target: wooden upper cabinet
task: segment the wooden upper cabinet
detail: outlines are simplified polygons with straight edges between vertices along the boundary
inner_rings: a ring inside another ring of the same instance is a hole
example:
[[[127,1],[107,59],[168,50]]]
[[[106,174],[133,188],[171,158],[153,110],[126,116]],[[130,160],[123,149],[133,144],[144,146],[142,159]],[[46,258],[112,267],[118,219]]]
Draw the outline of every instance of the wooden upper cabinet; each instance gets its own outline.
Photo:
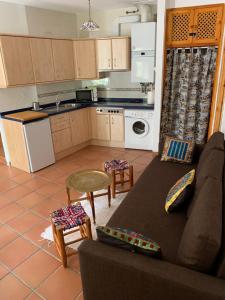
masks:
[[[167,12],[167,22],[166,39],[166,43],[167,47],[179,47],[209,45],[215,45],[219,43],[221,32],[221,28],[223,13],[224,5],[212,5],[208,6],[185,8],[169,9]]]
[[[192,9],[172,9],[167,11],[167,23],[166,40],[167,46],[178,47],[185,45],[190,45],[192,42],[192,33],[194,17],[194,10]]]
[[[98,77],[97,70],[96,57],[96,53],[95,40],[88,39],[90,40],[78,40],[74,41],[74,53],[75,73],[76,79],[94,79]]]
[[[73,42],[69,40],[57,40],[53,39],[52,42],[53,59],[54,63],[55,76],[55,80],[61,81],[64,80],[70,80],[75,78],[74,61],[73,63],[74,58],[73,51]]]
[[[55,79],[54,72],[54,68],[52,50],[52,40],[50,39],[34,38],[30,38],[30,42],[32,58],[33,62],[34,71],[35,79],[36,83],[49,82],[54,81]]]
[[[1,44],[0,67],[0,83],[1,87],[13,86],[30,84],[34,84],[34,77],[29,40],[28,38],[22,37],[5,36],[1,36],[0,39]]]
[[[112,40],[110,39],[98,39],[100,40],[96,40],[97,56],[98,71],[104,70],[103,71],[111,70],[112,68]]]
[[[130,38],[125,38],[127,37],[123,38],[113,38],[112,41],[112,47],[113,65],[113,69],[116,70],[126,70],[130,69]]]
[[[199,8],[195,9],[194,20],[194,24],[193,29],[194,33],[193,38],[193,44],[199,45],[202,44],[215,44],[219,42],[221,31],[221,27],[223,11],[223,6],[213,6],[211,7]]]

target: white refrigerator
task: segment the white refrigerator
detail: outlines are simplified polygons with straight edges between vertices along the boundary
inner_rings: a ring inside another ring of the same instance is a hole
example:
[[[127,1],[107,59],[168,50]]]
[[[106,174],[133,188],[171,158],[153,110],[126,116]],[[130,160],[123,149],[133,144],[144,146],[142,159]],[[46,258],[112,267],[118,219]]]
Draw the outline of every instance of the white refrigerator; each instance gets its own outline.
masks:
[[[55,163],[55,157],[54,152],[51,132],[50,123],[48,118],[35,121],[30,123],[24,124],[23,129],[24,127],[24,133],[25,137],[28,156],[29,157],[30,171],[33,172],[37,171],[50,165]]]

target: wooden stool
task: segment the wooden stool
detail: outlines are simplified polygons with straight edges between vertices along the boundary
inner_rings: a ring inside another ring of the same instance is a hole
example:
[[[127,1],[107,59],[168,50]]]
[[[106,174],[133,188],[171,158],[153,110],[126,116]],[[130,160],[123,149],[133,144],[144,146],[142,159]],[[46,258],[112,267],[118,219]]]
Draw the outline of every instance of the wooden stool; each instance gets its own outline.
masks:
[[[62,260],[63,266],[67,268],[67,257],[76,254],[76,252],[69,254],[66,253],[66,248],[67,246],[85,239],[92,239],[91,224],[90,220],[80,203],[75,204],[77,205],[72,205],[65,207],[53,212],[51,215],[52,227],[53,235],[56,247]],[[71,234],[80,231],[81,237],[66,243],[64,237]],[[64,233],[64,231],[68,230],[74,228],[76,229]]]
[[[106,161],[104,164],[104,170],[107,172],[111,173],[112,177],[112,183],[111,187],[112,191],[112,197],[115,198],[116,194],[127,192],[133,187],[133,166],[129,165],[128,161],[124,160],[113,160],[111,161]],[[121,191],[116,191],[116,186],[119,185],[123,185],[128,182],[129,182],[130,187],[128,189]],[[117,176],[121,177],[119,178],[121,179],[117,180]]]

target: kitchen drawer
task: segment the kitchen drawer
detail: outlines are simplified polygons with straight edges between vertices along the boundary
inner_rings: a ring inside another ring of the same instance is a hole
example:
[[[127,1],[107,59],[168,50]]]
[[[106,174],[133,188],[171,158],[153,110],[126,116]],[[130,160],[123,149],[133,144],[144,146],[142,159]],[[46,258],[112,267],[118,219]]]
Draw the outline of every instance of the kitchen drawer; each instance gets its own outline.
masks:
[[[54,148],[54,150],[55,154],[59,153],[72,147],[72,143],[71,132],[70,128],[67,128],[60,131],[54,132],[52,135],[53,142]]]
[[[62,130],[70,127],[69,116],[69,114],[68,113],[64,113],[62,114],[61,114],[50,117],[51,127],[52,132],[54,132]]]

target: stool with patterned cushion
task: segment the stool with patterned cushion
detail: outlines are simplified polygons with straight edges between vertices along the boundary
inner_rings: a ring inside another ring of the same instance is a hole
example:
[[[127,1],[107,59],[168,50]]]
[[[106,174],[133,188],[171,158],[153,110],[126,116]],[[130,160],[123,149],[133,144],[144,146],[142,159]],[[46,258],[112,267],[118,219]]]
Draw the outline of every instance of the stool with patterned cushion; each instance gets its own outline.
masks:
[[[89,218],[85,211],[80,203],[76,203],[76,205],[70,205],[55,211],[51,215],[52,227],[53,235],[56,247],[62,260],[63,266],[67,268],[67,257],[77,253],[75,252],[68,254],[66,252],[66,248],[67,246],[85,239],[92,239],[91,227],[91,223]],[[82,237],[70,241],[66,243],[64,237],[79,231]],[[74,230],[66,231],[73,228],[75,228]]]
[[[106,161],[104,164],[104,170],[112,175],[112,182],[111,186],[112,192],[112,197],[115,198],[116,194],[127,192],[133,187],[133,166],[128,163],[128,161],[124,160],[112,160],[110,161]],[[125,190],[120,191],[116,191],[116,186],[119,185],[124,185],[125,183],[129,183],[129,188]],[[117,179],[118,175],[120,179],[118,181]]]

